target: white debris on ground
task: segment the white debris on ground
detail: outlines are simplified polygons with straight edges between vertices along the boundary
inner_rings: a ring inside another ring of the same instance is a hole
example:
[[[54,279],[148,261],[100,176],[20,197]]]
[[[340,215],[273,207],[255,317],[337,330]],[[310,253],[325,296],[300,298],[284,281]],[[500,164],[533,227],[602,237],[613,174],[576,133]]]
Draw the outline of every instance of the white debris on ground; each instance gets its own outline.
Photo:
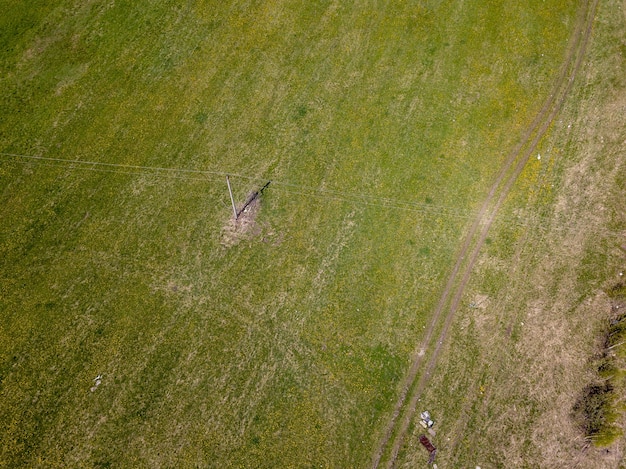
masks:
[[[94,387],[93,385],[90,389],[91,392],[94,392],[102,382],[102,376],[100,373],[94,380]]]
[[[430,429],[434,424],[434,422],[431,417],[429,411],[425,411],[420,413],[420,424],[426,429]]]

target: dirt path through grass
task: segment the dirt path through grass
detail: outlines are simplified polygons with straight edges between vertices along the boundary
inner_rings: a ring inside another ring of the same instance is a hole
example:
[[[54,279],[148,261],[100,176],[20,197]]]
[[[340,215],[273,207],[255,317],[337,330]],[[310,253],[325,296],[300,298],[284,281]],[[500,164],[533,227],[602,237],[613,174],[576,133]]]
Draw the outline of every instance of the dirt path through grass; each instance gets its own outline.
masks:
[[[590,35],[598,0],[583,3],[581,7],[564,62],[553,88],[536,117],[522,136],[519,143],[510,153],[503,164],[475,220],[466,236],[440,299],[433,313],[432,319],[416,351],[410,368],[405,379],[391,418],[383,436],[376,448],[372,460],[372,467],[376,468],[386,459],[386,467],[393,467],[415,411],[416,405],[435,368],[442,344],[447,339],[447,333],[481,249],[500,208],[537,145],[559,112],[568,95],[585,53]],[[418,374],[427,358],[425,368],[418,378]],[[433,339],[438,330],[439,332],[433,345]]]

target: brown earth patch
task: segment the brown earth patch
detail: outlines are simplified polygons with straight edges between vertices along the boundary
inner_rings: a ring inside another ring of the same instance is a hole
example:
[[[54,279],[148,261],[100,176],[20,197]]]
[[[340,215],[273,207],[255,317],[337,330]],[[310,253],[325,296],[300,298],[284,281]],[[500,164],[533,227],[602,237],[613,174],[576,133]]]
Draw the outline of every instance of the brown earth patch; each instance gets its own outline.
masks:
[[[261,202],[259,197],[254,197],[239,213],[237,219],[231,216],[222,229],[220,243],[227,248],[232,247],[238,244],[242,241],[252,239],[260,236],[263,232],[263,227],[256,221],[260,210]]]

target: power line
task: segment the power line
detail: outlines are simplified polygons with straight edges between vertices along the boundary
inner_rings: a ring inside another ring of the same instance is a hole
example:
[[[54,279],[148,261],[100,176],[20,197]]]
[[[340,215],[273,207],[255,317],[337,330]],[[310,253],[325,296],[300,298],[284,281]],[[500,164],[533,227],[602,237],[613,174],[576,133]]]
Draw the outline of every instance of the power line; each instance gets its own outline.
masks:
[[[4,160],[5,162],[23,165],[33,163],[39,166],[61,168],[70,170],[87,171],[128,175],[135,175],[172,178],[195,181],[207,181],[206,175],[222,178],[228,176],[241,178],[255,182],[267,182],[267,179],[211,170],[199,170],[179,168],[171,168],[97,162],[5,153],[0,152],[0,156],[20,157],[25,161],[18,161]],[[476,216],[476,211],[466,210],[434,204],[407,201],[399,199],[365,194],[359,194],[278,181],[272,179],[272,186],[277,190],[297,195],[341,202],[355,203],[366,206],[385,208],[402,211],[470,220]],[[510,223],[520,224],[519,219],[511,219]],[[201,174],[206,177],[193,177]]]
[[[118,168],[134,170],[141,170],[158,171],[176,173],[199,174],[220,176],[222,177],[228,175],[251,179],[254,179],[249,177],[219,171],[203,170],[180,168],[164,167],[146,166],[103,162],[73,159],[67,159],[39,156],[0,152],[0,156],[19,158],[30,160],[54,162],[64,165],[71,164],[76,164],[86,166],[97,166],[113,168]]]
[[[193,175],[215,176],[221,179],[227,176],[244,179],[254,182],[267,182],[268,178],[253,177],[230,172],[210,170],[134,165],[48,157],[0,152],[0,156],[25,159],[23,162],[4,159],[5,161],[23,164],[35,161],[39,166],[60,167],[72,170],[83,170],[133,175],[155,175],[171,177],[188,180],[207,180],[203,178],[194,178]],[[475,213],[455,208],[391,198],[359,193],[353,193],[329,189],[325,189],[271,179],[273,187],[278,186],[291,193],[308,196],[322,197],[328,199],[350,201],[362,203],[369,205],[420,212],[445,212],[450,215],[463,218],[471,218]],[[171,176],[178,173],[185,176]]]
[[[71,165],[56,164],[41,162],[34,163],[29,161],[7,161],[6,159],[4,163],[24,165],[35,164],[39,167],[59,168],[74,171],[88,171],[92,172],[125,175],[137,175],[144,176],[161,177],[171,179],[179,179],[189,181],[201,181],[206,182],[208,178],[204,177],[204,178],[188,176],[172,174],[163,174],[153,173],[146,171],[125,171],[113,169],[96,168],[84,166],[82,167],[75,167]]]
[[[34,163],[38,166],[105,173],[159,177],[206,182],[208,177],[213,177],[221,179],[227,176],[244,179],[254,182],[265,183],[269,179],[221,171],[168,167],[162,167],[111,163],[73,159],[68,159],[0,152],[0,160],[10,164],[24,164]],[[407,201],[394,198],[377,196],[361,193],[357,194],[330,189],[325,189],[287,182],[283,182],[272,179],[272,187],[291,194],[322,199],[409,212],[471,220],[477,215],[476,211],[466,210],[440,205]],[[539,215],[522,217],[518,216],[514,217],[498,216],[499,221],[512,225],[523,227],[531,223],[538,223],[536,227],[547,231],[549,227],[544,216]],[[626,232],[621,232],[606,230],[597,230],[597,234],[606,234],[612,236],[626,236]],[[10,160],[2,157],[18,158],[23,161]]]

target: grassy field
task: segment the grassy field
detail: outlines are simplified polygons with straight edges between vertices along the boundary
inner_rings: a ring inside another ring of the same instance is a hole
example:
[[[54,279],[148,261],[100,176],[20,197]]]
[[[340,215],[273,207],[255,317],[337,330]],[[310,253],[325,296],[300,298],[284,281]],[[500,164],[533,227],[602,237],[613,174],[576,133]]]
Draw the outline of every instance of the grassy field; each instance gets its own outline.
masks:
[[[594,447],[583,435],[573,418],[574,406],[588,384],[604,381],[596,372],[605,329],[619,313],[611,291],[626,276],[626,160],[623,155],[626,95],[626,51],[623,40],[626,35],[626,19],[623,2],[600,2],[586,59],[566,104],[519,179],[487,241],[451,333],[436,374],[421,400],[421,406],[441,410],[437,438],[439,467],[566,467],[625,468],[625,441],[622,436],[607,447]],[[416,440],[422,428],[415,421],[397,467],[414,467],[426,459],[425,453]],[[622,369],[617,380],[620,399],[613,410],[623,413],[624,377]],[[610,353],[623,360],[624,351],[619,348]],[[523,225],[508,223],[510,216],[524,221]],[[624,415],[616,419],[624,429]]]
[[[399,386],[443,288],[462,240],[506,155],[535,116],[559,71],[579,6],[572,0],[473,2],[297,2],[293,1],[109,2],[32,1],[25,5],[0,0],[0,394],[0,467],[366,467],[396,402]],[[542,270],[516,243],[534,230],[523,214],[539,209],[544,221],[534,257],[555,249],[545,232],[563,235],[581,232],[566,214],[570,192],[580,218],[592,211],[577,192],[576,164],[597,162],[615,178],[620,140],[597,161],[597,132],[583,124],[590,112],[604,129],[602,108],[623,84],[622,24],[617,1],[602,8],[592,64],[564,115],[571,117],[572,132],[556,126],[541,147],[541,154],[567,153],[570,159],[548,158],[530,165],[505,210],[470,290],[506,307],[529,298],[530,290],[509,294],[508,285],[534,273],[518,267],[510,277],[505,266],[517,257]],[[441,458],[453,467],[489,461],[497,468],[509,461],[495,444],[472,454],[466,446],[483,435],[483,420],[461,419],[461,383],[488,382],[483,349],[463,328],[477,320],[461,316],[426,401],[448,412],[441,428],[470,436]],[[610,238],[595,251],[593,224],[581,233],[584,251],[562,251],[586,256],[587,270],[577,270],[577,306],[599,288],[615,263],[607,262]],[[253,190],[273,181],[241,224],[234,226],[224,174],[229,172],[239,206]],[[619,207],[619,197],[599,183],[590,184],[610,207]],[[402,452],[402,462],[411,465],[424,455],[410,445]],[[570,271],[570,256],[552,264],[563,279]],[[591,349],[586,329],[577,321],[576,335]],[[511,396],[496,393],[490,416]],[[462,371],[452,387],[447,369],[456,366]],[[520,345],[526,336],[515,324],[510,330]],[[623,219],[612,226],[599,225],[607,232],[623,229]],[[551,292],[568,286],[555,280]]]

